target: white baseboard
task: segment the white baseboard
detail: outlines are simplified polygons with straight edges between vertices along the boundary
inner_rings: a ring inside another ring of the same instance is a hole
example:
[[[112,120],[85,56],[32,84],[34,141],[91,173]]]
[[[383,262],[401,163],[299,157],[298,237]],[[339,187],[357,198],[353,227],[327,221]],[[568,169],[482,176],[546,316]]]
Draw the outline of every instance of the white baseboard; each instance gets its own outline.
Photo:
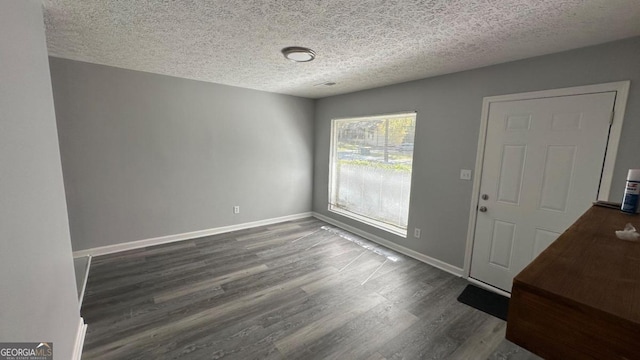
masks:
[[[83,281],[79,298],[79,309],[81,309],[88,280],[89,273],[92,259],[92,255],[88,255],[88,259],[87,266],[83,275],[84,275]]]
[[[80,317],[79,322],[74,349],[72,357],[73,360],[80,360],[81,358],[87,327],[82,317]]]
[[[97,256],[120,252],[140,248],[156,245],[209,236],[250,228],[306,218],[312,216],[312,212],[307,212],[286,216],[233,225],[184,233],[180,234],[170,235],[147,239],[87,249],[73,252],[73,257],[89,256]]]
[[[425,263],[460,277],[463,277],[463,269],[449,264],[437,259],[428,256],[380,237],[341,222],[318,213],[313,212],[313,216],[321,220],[363,237],[378,244]]]

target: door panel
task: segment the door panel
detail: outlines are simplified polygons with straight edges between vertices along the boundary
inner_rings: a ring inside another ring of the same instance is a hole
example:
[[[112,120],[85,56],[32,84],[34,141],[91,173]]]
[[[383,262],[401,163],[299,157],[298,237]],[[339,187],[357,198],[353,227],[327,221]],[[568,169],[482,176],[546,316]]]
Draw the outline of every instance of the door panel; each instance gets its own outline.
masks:
[[[498,220],[494,220],[494,224],[492,242],[491,246],[492,246],[490,262],[493,265],[499,266],[506,269],[510,268],[512,253],[512,247],[514,239],[515,229],[515,224],[508,222]]]
[[[552,145],[547,147],[544,169],[543,181],[540,198],[540,205],[538,209],[563,212],[567,211],[567,204],[571,182],[574,171],[575,156],[577,148],[576,146]]]
[[[534,258],[536,257],[554,241],[560,236],[560,233],[549,231],[542,229],[536,228],[535,232],[534,245]]]
[[[487,211],[478,213],[477,217],[471,267],[471,277],[510,292],[513,277],[527,265],[550,244],[596,200],[598,191],[610,125],[610,118],[615,99],[615,92],[602,93],[513,101],[497,102],[490,105],[480,190],[480,194],[487,194],[488,200],[480,199],[478,205],[486,207]]]
[[[502,157],[501,168],[498,186],[498,195],[497,200],[504,203],[518,205],[519,203],[522,184],[522,177],[524,169],[526,154],[526,145],[504,145],[502,153]]]

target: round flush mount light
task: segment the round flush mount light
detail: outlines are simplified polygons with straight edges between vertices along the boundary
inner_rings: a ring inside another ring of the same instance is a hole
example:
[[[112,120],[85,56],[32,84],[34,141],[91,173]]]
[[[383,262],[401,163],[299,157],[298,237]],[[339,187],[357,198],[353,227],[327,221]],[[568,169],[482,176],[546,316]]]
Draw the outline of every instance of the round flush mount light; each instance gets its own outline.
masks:
[[[302,47],[292,46],[294,47],[287,47],[282,49],[281,52],[283,53],[284,57],[292,61],[297,62],[308,62],[314,60],[316,55],[314,51],[308,48]]]

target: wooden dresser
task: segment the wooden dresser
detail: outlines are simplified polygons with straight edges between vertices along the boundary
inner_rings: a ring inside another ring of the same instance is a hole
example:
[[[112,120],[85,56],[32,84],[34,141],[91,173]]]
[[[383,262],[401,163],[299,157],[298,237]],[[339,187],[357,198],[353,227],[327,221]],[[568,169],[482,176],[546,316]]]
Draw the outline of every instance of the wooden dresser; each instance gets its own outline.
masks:
[[[640,216],[627,215],[617,210],[594,206],[590,209],[527,267],[514,278],[509,310],[506,335],[507,339],[547,359],[640,359],[640,243],[621,240],[615,236],[615,231],[623,229],[626,223],[631,223],[640,230]]]

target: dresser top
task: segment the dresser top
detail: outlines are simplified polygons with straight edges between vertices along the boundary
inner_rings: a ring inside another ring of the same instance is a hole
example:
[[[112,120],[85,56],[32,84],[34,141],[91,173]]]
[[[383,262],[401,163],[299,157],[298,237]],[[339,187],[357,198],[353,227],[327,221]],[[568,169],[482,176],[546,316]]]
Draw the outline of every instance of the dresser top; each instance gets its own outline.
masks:
[[[625,214],[615,209],[593,206],[528,266],[514,278],[514,284],[558,301],[575,305],[586,310],[634,324],[640,324],[640,243],[618,239],[615,234],[615,230],[622,230],[628,222],[640,230],[640,216]]]

